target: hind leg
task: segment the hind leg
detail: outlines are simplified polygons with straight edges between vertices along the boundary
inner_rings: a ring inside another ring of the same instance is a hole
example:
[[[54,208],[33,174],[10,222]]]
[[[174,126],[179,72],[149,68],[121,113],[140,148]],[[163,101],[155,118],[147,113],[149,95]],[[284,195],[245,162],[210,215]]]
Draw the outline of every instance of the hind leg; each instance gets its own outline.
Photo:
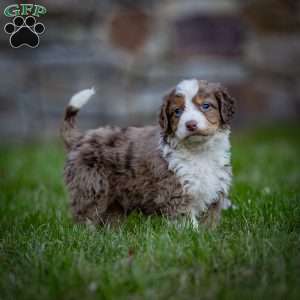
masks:
[[[105,225],[109,225],[116,226],[120,224],[124,219],[126,215],[124,210],[122,206],[118,203],[116,202],[112,202],[114,203],[110,204],[106,211],[101,217],[101,223]]]
[[[74,218],[77,222],[81,223],[98,224],[102,223],[102,220],[107,210],[107,198],[104,192],[103,195],[95,194],[94,191],[81,191],[77,189],[72,191],[71,202],[71,207]]]
[[[72,212],[75,220],[80,223],[101,224],[105,214],[110,204],[108,196],[109,188],[109,182],[104,172],[96,168],[86,168],[85,166],[75,167],[70,161],[65,168],[65,180],[70,193]]]
[[[124,218],[125,214],[123,208],[117,203],[113,203],[108,206],[105,210],[98,203],[103,203],[106,199],[98,199],[89,201],[86,197],[84,203],[81,207],[75,206],[77,205],[72,205],[73,215],[77,222],[91,225],[119,225]]]
[[[99,225],[103,225],[112,224],[112,225],[119,224],[122,219],[124,218],[125,214],[124,210],[120,204],[113,200],[111,196],[109,196],[109,190],[110,188],[107,180],[103,179],[106,177],[102,176],[96,181],[94,177],[93,183],[98,183],[96,184],[91,184],[77,185],[75,189],[73,187],[71,194],[71,205],[74,218],[77,222],[87,224]]]

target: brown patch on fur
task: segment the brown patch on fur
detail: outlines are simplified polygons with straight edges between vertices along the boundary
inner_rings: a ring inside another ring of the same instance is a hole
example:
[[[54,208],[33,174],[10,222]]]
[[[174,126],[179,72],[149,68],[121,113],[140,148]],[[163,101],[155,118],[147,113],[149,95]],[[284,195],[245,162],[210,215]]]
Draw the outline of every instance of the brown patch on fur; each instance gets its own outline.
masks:
[[[167,95],[163,98],[163,102],[161,106],[159,117],[159,124],[163,132],[163,133],[168,134],[170,130],[169,127],[169,122],[167,112],[169,103],[169,99],[174,95],[175,91],[174,90],[168,95]]]
[[[223,126],[224,125],[230,125],[231,122],[233,118],[233,116],[235,112],[235,99],[229,95],[228,90],[220,85],[219,86],[215,94],[216,98],[217,99],[219,103],[221,116]]]
[[[174,89],[171,93],[164,97],[163,104],[161,108],[159,123],[164,132],[168,134],[173,134],[176,132],[178,124],[180,117],[176,116],[175,111],[176,109],[180,109],[182,111],[184,110],[185,102],[184,97],[175,94],[175,90]]]
[[[206,81],[199,81],[199,91],[197,96],[198,100],[196,101],[201,101],[200,99],[206,100],[214,106],[219,112],[219,118],[216,113],[213,113],[214,110],[211,110],[204,114],[207,116],[208,121],[212,123],[221,121],[221,125],[225,127],[231,123],[235,110],[235,102],[234,98],[230,96],[226,88],[224,88],[221,84],[217,83],[209,83]]]
[[[196,95],[192,101],[205,116],[212,128],[212,129],[216,129],[219,127],[220,123],[220,114],[218,102],[215,97],[214,93],[210,93],[204,92],[200,89],[197,95]],[[208,110],[204,110],[201,106],[205,103],[206,103],[210,104],[210,108]]]

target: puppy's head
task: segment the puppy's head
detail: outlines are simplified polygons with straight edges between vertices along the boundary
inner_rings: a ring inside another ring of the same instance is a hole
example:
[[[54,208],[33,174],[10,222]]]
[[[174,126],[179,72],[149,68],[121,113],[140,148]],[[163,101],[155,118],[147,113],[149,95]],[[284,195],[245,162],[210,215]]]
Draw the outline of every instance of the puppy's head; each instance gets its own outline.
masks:
[[[195,139],[202,141],[208,140],[212,136],[220,129],[228,128],[232,119],[234,112],[234,100],[228,93],[226,89],[219,84],[213,83],[209,83],[205,81],[199,81],[195,79],[181,81],[168,95],[164,97],[163,103],[161,109],[159,123],[164,135],[174,137],[179,141],[191,139]]]

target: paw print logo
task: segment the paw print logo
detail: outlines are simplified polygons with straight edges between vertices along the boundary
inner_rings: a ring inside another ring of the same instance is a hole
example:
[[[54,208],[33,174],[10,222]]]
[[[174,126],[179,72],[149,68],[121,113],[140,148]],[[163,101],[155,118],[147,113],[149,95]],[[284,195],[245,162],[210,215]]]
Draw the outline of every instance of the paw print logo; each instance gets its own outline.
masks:
[[[45,26],[41,23],[36,21],[36,19],[32,16],[27,16],[25,20],[22,16],[16,16],[11,23],[7,23],[4,28],[4,31],[8,34],[10,34],[10,43],[13,48],[18,48],[22,46],[27,46],[31,48],[35,48],[39,46],[40,39],[39,35],[43,34],[45,30]]]

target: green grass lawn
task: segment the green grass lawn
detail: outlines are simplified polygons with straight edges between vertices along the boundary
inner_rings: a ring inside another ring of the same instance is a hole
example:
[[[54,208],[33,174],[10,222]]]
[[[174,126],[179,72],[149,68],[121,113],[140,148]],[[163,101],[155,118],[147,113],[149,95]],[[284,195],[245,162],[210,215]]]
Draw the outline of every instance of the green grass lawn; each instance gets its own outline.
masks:
[[[0,158],[0,299],[150,299],[300,299],[300,140],[297,126],[278,129],[240,132],[233,137],[233,158],[234,180],[231,196],[238,209],[224,212],[220,226],[214,231],[202,228],[197,232],[189,226],[178,226],[158,217],[147,218],[133,214],[119,229],[101,228],[96,230],[80,225],[73,224],[68,207],[68,198],[62,180],[62,172],[64,157],[62,146],[55,144],[1,147]]]

